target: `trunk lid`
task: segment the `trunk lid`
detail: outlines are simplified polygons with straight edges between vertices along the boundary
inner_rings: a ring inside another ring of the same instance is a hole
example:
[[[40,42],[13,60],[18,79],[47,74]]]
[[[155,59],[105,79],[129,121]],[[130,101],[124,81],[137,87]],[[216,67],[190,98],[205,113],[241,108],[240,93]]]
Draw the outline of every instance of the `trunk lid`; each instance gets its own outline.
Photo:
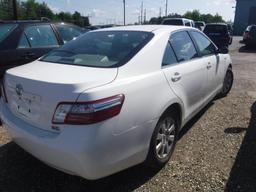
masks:
[[[52,125],[51,121],[56,108],[59,102],[75,102],[80,94],[81,93],[88,89],[104,85],[109,83],[114,80],[117,74],[117,68],[95,68],[51,63],[36,61],[35,62],[8,70],[5,76],[5,88],[8,100],[8,106],[14,115],[32,125],[42,129],[51,130]]]

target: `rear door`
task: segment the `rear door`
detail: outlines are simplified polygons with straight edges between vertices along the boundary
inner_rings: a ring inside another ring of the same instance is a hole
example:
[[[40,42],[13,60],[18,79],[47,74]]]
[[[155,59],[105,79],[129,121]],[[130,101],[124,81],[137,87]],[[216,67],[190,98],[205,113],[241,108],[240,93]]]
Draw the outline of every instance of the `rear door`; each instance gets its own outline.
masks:
[[[52,24],[31,24],[33,25],[28,25],[24,30],[20,37],[17,47],[16,52],[17,50],[17,59],[16,64],[19,65],[23,64],[28,63],[37,59],[43,55],[54,49],[59,47],[61,43],[59,39],[58,39],[54,30],[51,25]]]
[[[207,74],[207,84],[206,88],[207,94],[205,99],[208,100],[214,96],[219,88],[221,84],[221,72],[220,59],[218,55],[216,53],[217,48],[215,46],[206,36],[199,32],[195,31],[189,31],[190,34],[197,47],[199,54],[201,58],[201,62],[203,62],[206,64]]]
[[[165,55],[163,61],[163,71],[169,83],[170,87],[174,92],[183,102],[185,109],[185,119],[189,119],[194,113],[198,109],[204,104],[204,99],[206,95],[207,78],[207,74],[206,63],[199,59],[198,54],[194,45],[187,31],[180,31],[172,34],[166,48]]]

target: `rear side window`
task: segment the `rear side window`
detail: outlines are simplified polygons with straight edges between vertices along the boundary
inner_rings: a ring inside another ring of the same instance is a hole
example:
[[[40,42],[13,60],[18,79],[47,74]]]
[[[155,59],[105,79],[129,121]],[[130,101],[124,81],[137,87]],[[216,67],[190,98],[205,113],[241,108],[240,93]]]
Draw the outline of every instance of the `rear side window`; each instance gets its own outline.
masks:
[[[74,39],[82,34],[82,31],[78,28],[72,26],[64,25],[58,25],[56,26],[64,42],[64,44]]]
[[[166,47],[162,63],[162,66],[166,66],[171,65],[177,63],[177,60],[172,48],[169,42],[168,43]]]
[[[17,24],[0,24],[0,42],[1,42],[14,30],[17,26]]]
[[[153,33],[148,32],[130,31],[99,31],[97,32],[89,32],[63,46],[62,48],[55,50],[51,52],[41,59],[42,61],[65,64],[85,66],[94,67],[98,67],[111,68],[120,66],[126,63],[146,45],[151,39],[154,36]]]
[[[191,25],[190,21],[185,21],[185,26],[191,26]]]
[[[181,32],[177,32],[172,35],[171,36],[170,41],[176,55],[178,60],[178,62],[185,61],[192,59],[196,57],[197,57],[197,52],[192,41],[187,32],[183,31]]]
[[[203,56],[215,54],[216,49],[215,47],[208,38],[207,38],[202,34],[198,32],[194,31],[190,32],[190,33],[194,39],[194,40],[197,45],[201,56]]]
[[[27,40],[29,44],[32,48],[49,47],[55,47],[59,46],[57,39],[54,32],[53,31],[52,27],[49,25],[38,25],[36,26],[31,26],[26,28],[20,40],[20,43],[18,47],[23,47],[24,45],[27,46],[27,43],[25,39],[27,39]]]
[[[18,48],[30,48],[29,42],[25,34],[26,33],[23,33],[20,39],[18,46]]]

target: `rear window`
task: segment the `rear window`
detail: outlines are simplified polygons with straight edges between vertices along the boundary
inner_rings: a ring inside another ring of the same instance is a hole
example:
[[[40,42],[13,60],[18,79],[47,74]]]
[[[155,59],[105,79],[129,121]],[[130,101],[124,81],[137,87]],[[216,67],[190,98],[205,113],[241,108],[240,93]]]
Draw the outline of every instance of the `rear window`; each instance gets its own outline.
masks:
[[[83,33],[81,29],[77,27],[73,26],[65,25],[58,25],[56,26],[64,42],[64,43],[68,43],[67,42],[72,40],[79,36]]]
[[[17,25],[18,24],[0,24],[0,42],[1,42],[14,30]]]
[[[172,19],[168,20],[164,20],[162,24],[165,25],[172,25],[183,26],[183,21],[180,19]]]
[[[225,25],[206,25],[205,30],[204,28],[204,32],[209,33],[227,33],[227,26]]]
[[[83,66],[94,67],[111,68],[121,66],[127,62],[141,49],[150,41],[154,34],[149,32],[127,31],[100,31],[98,32],[89,32],[83,35],[75,40],[71,41],[63,46],[62,48],[52,51],[41,59],[41,61],[57,63]]]

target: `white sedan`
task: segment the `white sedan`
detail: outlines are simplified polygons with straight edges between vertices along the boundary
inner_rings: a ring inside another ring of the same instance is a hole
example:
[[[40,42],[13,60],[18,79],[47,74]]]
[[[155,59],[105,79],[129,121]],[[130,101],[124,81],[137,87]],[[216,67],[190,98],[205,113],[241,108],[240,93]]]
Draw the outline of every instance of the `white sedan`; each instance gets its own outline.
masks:
[[[217,95],[226,96],[231,89],[233,81],[231,60],[227,48],[218,49],[205,35],[196,29],[174,26],[156,26],[148,25],[111,28],[90,32],[65,45],[61,48],[53,51],[36,61],[29,64],[8,70],[5,75],[2,86],[2,97],[0,103],[0,115],[4,126],[9,132],[14,142],[39,159],[49,165],[64,172],[93,180],[104,177],[143,162],[155,167],[162,167],[168,162],[174,149],[179,132],[189,120]]]

